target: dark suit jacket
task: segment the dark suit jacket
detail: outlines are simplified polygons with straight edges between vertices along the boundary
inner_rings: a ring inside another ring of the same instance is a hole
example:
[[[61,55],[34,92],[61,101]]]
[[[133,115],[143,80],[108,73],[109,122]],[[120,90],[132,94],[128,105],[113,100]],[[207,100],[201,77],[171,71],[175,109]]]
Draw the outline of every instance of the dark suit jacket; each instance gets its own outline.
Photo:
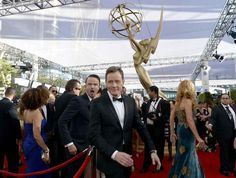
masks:
[[[76,146],[79,151],[81,151],[88,147],[88,141],[87,137],[88,133],[89,119],[90,112],[89,111],[89,104],[90,102],[88,97],[87,94],[83,94],[85,95],[73,97],[69,103],[69,104],[65,110],[60,117],[58,122],[60,137],[62,141],[63,145],[65,145],[71,142],[73,142]]]
[[[134,99],[128,96],[122,96],[124,104],[125,112],[124,124],[123,128],[122,128],[114,107],[106,91],[101,97],[94,100],[91,105],[91,112],[89,132],[89,139],[92,145],[95,145],[98,151],[97,160],[97,167],[106,174],[113,173],[119,171],[124,168],[116,162],[111,159],[112,154],[117,150],[120,151],[124,151],[129,154],[131,154],[132,148],[132,128],[138,129],[137,130],[143,140],[148,146],[149,150],[155,149],[147,130],[143,123],[142,123],[138,113]]]
[[[58,129],[58,122],[59,118],[64,111],[68,105],[70,101],[73,97],[76,97],[76,95],[72,93],[68,92],[65,91],[62,95],[57,98],[54,104],[55,112],[53,118],[54,116],[53,121],[53,131],[56,137],[59,136]]]
[[[21,133],[20,124],[15,107],[15,105],[7,98],[3,98],[0,102],[0,145],[7,144],[16,143],[16,139],[20,139],[21,137]]]
[[[219,105],[215,106],[212,111],[212,114],[209,120],[209,124],[212,124],[213,126],[213,132],[215,133],[218,140],[219,141],[227,141],[231,140],[234,133],[234,125],[232,121],[230,119],[227,113],[224,108],[220,103]],[[236,113],[236,109],[234,104],[232,107],[235,113]]]

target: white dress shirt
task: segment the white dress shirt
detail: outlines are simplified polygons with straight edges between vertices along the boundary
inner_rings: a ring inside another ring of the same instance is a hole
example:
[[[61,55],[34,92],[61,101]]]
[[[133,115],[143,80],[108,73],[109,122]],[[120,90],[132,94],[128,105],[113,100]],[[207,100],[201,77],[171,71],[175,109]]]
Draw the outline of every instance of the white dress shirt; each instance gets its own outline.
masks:
[[[112,96],[109,92],[108,90],[108,94],[111,101],[114,107],[120,122],[122,129],[124,124],[124,120],[125,112],[124,103],[119,101],[113,101],[113,97],[115,96]],[[120,96],[116,98],[121,98],[121,96]]]
[[[120,122],[122,129],[124,124],[124,120],[125,112],[124,103],[119,101],[113,101],[113,97],[115,97],[111,95],[109,91],[107,91],[108,93],[108,95],[114,107]],[[114,161],[116,154],[118,153],[117,149],[112,155],[111,157]],[[120,96],[116,98],[121,98],[121,96]]]
[[[233,117],[234,127],[235,130],[236,128],[236,115],[233,109],[230,105],[223,105],[222,103],[223,108],[224,106],[225,111],[227,106],[228,107]],[[226,112],[227,112],[228,111],[226,111]]]

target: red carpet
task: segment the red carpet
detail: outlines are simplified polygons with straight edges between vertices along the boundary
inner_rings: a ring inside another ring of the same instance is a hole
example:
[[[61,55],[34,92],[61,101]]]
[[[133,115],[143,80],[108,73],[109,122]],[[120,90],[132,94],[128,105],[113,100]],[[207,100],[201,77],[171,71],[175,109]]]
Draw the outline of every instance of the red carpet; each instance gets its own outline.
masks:
[[[211,152],[211,153],[199,151],[198,154],[200,161],[205,173],[206,177],[207,178],[227,178],[219,173],[219,151],[215,152]],[[140,170],[143,162],[143,154],[139,154],[139,157],[135,156],[134,158],[135,164],[135,169],[133,173],[132,174],[131,178],[168,178],[168,174],[171,166],[171,161],[168,161],[168,157],[165,157],[163,164],[164,166],[164,171],[163,171],[159,173],[152,173],[153,166],[152,168],[150,165],[150,168],[148,172],[144,174],[139,173]],[[20,172],[24,172],[25,168],[25,163],[22,163],[24,164],[20,166]],[[231,178],[234,177],[231,173]],[[24,159],[21,160],[24,162]]]
[[[200,161],[205,173],[206,177],[207,178],[227,178],[219,173],[219,151],[215,152],[211,152],[211,153],[199,151],[198,154]],[[164,171],[163,171],[159,173],[152,173],[152,169],[151,166],[148,172],[144,174],[139,173],[140,170],[143,162],[143,156],[141,153],[138,159],[137,157],[134,158],[135,162],[135,169],[131,177],[132,178],[168,178],[168,174],[171,166],[171,161],[168,161],[168,157],[165,157],[163,164],[164,166]],[[232,173],[230,177],[234,177],[234,175]]]

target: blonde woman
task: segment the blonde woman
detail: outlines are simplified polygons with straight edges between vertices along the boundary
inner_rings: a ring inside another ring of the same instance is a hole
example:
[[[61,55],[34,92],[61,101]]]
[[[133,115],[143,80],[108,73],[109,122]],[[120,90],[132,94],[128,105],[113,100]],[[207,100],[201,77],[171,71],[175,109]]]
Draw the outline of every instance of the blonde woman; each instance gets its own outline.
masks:
[[[171,141],[175,143],[176,139],[178,139],[177,152],[168,178],[178,178],[182,177],[195,178],[205,178],[205,176],[199,162],[198,157],[196,153],[195,146],[195,140],[197,140],[199,147],[203,149],[205,146],[204,140],[200,138],[195,125],[195,120],[194,113],[196,101],[195,100],[196,97],[195,92],[195,88],[193,84],[190,80],[183,80],[179,85],[177,93],[175,106],[171,112],[170,120],[171,136]],[[174,119],[176,116],[178,120],[177,131],[177,135],[175,135],[174,128]]]

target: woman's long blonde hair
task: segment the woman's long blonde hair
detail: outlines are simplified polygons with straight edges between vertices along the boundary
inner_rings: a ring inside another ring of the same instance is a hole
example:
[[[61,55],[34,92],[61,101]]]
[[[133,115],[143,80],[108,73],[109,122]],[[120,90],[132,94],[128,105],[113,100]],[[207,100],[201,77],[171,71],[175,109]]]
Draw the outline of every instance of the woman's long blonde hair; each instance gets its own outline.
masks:
[[[184,80],[182,81],[181,81],[178,87],[176,99],[176,103],[175,106],[178,107],[179,107],[181,102],[183,98],[186,98],[191,100],[193,104],[193,109],[195,106],[196,102],[196,98],[195,87],[191,80]]]

